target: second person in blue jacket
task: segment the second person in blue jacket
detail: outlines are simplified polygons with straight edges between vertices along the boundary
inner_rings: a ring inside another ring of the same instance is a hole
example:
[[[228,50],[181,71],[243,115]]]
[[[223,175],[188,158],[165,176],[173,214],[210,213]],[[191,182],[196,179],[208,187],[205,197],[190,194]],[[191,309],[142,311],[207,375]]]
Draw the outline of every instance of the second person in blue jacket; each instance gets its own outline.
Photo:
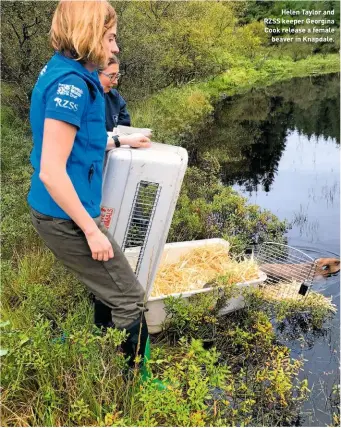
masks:
[[[107,67],[99,72],[99,78],[103,88],[105,101],[105,108],[106,128],[107,132],[112,132],[118,125],[131,126],[131,119],[127,109],[126,103],[123,97],[121,96],[116,88],[120,77],[119,68],[119,62],[118,57],[114,56],[110,59]]]

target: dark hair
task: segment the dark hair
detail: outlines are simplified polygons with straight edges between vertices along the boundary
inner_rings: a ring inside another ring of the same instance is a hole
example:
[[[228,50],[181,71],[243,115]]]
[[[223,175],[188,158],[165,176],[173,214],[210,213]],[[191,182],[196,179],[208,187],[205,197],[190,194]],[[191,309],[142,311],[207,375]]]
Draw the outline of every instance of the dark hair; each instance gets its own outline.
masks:
[[[119,60],[117,56],[113,55],[109,60],[108,62],[108,66],[112,65],[113,64],[118,64],[118,65],[120,64]]]
[[[111,65],[113,64],[117,64],[119,65],[120,63],[118,58],[116,57],[118,56],[113,55],[109,60],[106,66],[104,67],[99,67],[98,71],[103,71]]]

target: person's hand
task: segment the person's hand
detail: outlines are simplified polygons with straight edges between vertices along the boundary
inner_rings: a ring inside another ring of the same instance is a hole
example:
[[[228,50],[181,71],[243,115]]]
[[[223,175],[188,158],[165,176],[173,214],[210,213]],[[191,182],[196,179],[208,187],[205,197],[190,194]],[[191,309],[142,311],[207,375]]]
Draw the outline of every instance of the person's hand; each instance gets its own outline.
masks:
[[[119,140],[122,146],[123,145],[129,145],[130,147],[137,148],[149,148],[151,145],[150,139],[141,133],[133,133],[135,134],[125,135],[119,136]]]
[[[114,257],[113,249],[111,244],[107,237],[101,232],[99,228],[92,230],[92,232],[85,234],[88,244],[92,253],[92,259],[100,261],[107,261]]]

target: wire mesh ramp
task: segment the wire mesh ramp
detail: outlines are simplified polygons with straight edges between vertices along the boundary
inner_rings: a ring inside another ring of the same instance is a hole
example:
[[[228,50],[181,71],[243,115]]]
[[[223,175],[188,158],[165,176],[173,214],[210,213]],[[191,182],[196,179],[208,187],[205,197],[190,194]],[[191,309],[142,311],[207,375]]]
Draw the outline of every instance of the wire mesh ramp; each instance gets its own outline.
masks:
[[[302,251],[288,245],[272,242],[265,242],[258,247],[254,254],[254,260],[258,263],[260,270],[267,275],[267,280],[264,282],[263,289],[265,293],[271,300],[292,299],[304,299],[308,294],[313,284],[317,266],[315,259],[306,254]]]

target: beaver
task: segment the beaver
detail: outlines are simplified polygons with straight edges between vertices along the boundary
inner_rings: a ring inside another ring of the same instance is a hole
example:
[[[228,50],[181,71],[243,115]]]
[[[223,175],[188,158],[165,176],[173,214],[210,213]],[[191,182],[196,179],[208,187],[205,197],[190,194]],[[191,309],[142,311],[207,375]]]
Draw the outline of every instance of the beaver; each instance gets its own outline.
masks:
[[[320,258],[315,260],[315,262],[317,266],[315,276],[319,276],[328,277],[335,275],[340,271],[340,260],[335,258]]]

